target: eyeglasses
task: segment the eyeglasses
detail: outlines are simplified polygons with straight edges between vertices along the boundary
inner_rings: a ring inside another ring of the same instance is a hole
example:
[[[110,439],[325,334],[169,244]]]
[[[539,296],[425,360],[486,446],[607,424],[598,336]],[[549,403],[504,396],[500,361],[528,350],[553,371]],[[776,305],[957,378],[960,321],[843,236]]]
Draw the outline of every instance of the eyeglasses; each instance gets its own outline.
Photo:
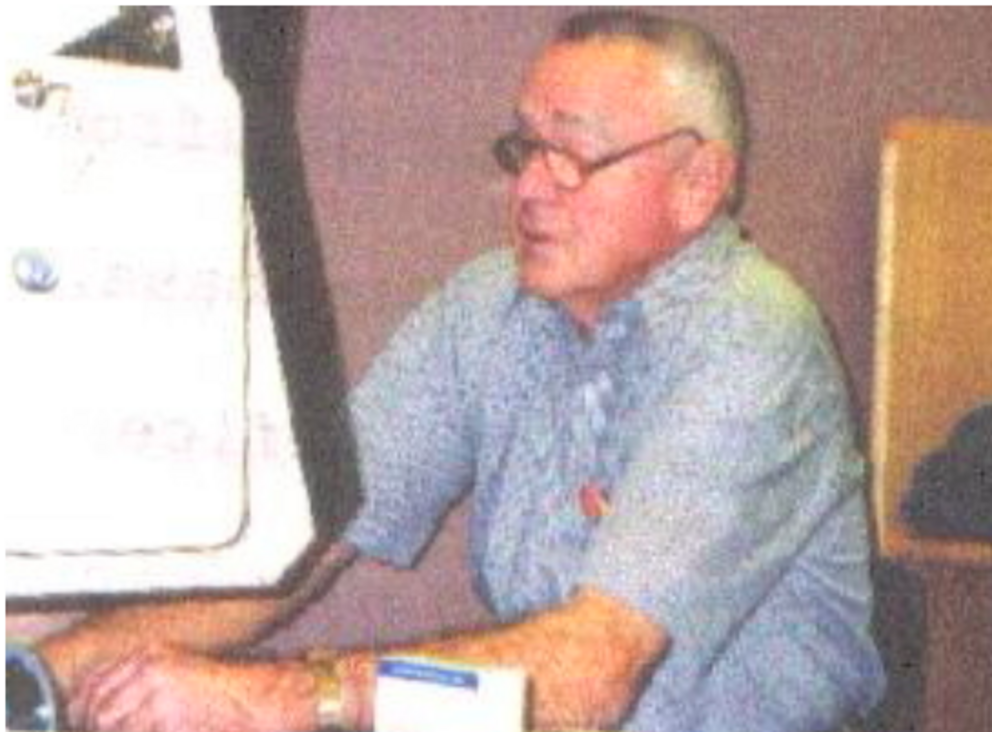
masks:
[[[699,145],[706,141],[699,131],[691,127],[679,127],[664,134],[635,144],[593,160],[585,160],[563,147],[537,137],[529,137],[518,131],[511,132],[498,138],[492,146],[492,152],[501,169],[512,176],[519,176],[526,168],[535,154],[540,154],[546,167],[555,183],[561,189],[573,191],[582,187],[593,174],[651,148],[665,144],[679,137],[688,136]]]

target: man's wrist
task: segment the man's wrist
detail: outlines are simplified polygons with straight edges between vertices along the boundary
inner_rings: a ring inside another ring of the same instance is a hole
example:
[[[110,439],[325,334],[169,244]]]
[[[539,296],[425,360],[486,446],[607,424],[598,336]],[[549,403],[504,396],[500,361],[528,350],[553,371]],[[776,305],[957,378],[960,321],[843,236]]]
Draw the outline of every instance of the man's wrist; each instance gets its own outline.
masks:
[[[315,693],[315,714],[319,728],[340,728],[344,726],[344,698],[342,681],[336,654],[325,649],[317,649],[307,654],[306,665],[314,681]]]

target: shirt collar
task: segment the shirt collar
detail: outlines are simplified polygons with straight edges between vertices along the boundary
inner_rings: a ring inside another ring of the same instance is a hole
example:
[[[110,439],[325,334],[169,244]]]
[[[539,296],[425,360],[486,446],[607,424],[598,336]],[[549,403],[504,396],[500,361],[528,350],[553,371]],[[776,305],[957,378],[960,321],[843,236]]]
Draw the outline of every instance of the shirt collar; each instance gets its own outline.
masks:
[[[742,238],[739,224],[727,216],[720,216],[706,230],[672,257],[658,266],[632,295],[631,300],[637,304],[642,312],[645,324],[653,334],[667,328],[679,319],[678,313],[699,303],[722,281],[730,267]]]

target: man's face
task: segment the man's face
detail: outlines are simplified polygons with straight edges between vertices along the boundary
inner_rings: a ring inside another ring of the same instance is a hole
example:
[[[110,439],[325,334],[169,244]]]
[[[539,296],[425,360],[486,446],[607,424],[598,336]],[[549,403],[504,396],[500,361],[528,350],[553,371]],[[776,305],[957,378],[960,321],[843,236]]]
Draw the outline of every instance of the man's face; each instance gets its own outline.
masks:
[[[693,151],[692,139],[679,138],[629,157],[592,175],[575,191],[557,186],[541,155],[534,155],[511,187],[510,204],[514,243],[522,286],[535,294],[564,304],[581,324],[592,327],[604,306],[627,295],[656,264],[683,243],[685,238],[671,209],[671,196],[680,161]],[[660,62],[650,49],[640,44],[612,41],[553,45],[537,60],[525,80],[517,110],[519,130],[525,136],[546,141],[589,161],[668,132],[665,92],[659,81]]]

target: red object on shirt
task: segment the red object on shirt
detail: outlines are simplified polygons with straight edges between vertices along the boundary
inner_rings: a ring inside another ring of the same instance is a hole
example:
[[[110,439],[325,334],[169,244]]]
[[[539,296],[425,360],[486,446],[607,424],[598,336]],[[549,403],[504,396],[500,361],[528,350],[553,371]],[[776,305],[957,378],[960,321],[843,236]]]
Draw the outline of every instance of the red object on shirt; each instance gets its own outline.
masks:
[[[581,487],[578,492],[579,504],[583,515],[590,519],[599,519],[607,515],[610,510],[610,504],[606,492],[601,484],[594,482],[588,482]]]

